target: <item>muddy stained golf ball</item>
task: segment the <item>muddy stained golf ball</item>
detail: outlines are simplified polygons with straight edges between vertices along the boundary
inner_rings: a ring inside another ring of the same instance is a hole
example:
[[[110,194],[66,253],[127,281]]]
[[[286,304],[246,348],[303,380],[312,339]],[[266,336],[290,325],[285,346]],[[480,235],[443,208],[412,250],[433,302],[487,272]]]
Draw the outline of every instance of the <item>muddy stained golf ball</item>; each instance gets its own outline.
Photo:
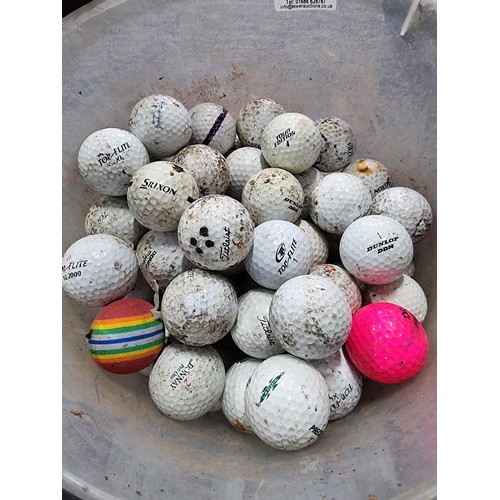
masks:
[[[351,331],[346,343],[346,350],[351,360],[358,370],[368,378],[377,382],[390,384],[403,382],[412,378],[418,374],[424,365],[428,354],[428,338],[422,325],[415,316],[406,309],[396,304],[384,302],[378,302],[363,306],[353,315]]]
[[[233,286],[227,278],[217,273],[195,268],[184,272],[175,277],[165,289],[161,303],[161,311],[165,327],[174,338],[181,342],[189,345],[198,346],[213,344],[229,333],[236,319],[238,311],[238,299]]]
[[[171,159],[188,170],[193,176],[199,188],[201,196],[212,194],[223,194],[227,189],[229,185],[229,167],[225,158],[219,151],[212,147],[201,144],[192,144],[184,148]]]
[[[167,285],[171,282],[173,278],[183,272],[192,268],[193,264],[187,259],[178,242],[177,231],[163,232],[149,230],[141,239],[137,245],[136,251],[140,270],[146,279],[154,289],[153,279],[160,289],[165,289]]]
[[[192,143],[208,145],[225,155],[234,146],[236,135],[236,123],[233,117],[229,111],[221,105],[209,102],[203,102],[192,107],[189,111],[191,119],[193,133],[192,138]]]
[[[268,98],[258,98],[249,102],[240,110],[236,124],[238,135],[243,145],[260,148],[262,132],[267,124],[275,117],[285,112],[283,106],[272,99]]]
[[[357,139],[350,125],[345,121],[337,117],[325,117],[314,122],[320,133],[322,140],[321,149],[318,159],[314,165],[319,171],[332,173],[340,170],[349,164],[353,158],[357,148]]]
[[[120,196],[125,195],[133,174],[140,168],[149,162],[150,158],[147,150],[143,143],[133,134],[127,131],[116,128],[105,128],[96,131],[89,135],[80,146],[78,154],[78,164],[79,172],[87,183],[100,194],[112,196]]]
[[[211,346],[190,346],[176,342],[165,347],[153,366],[149,378],[149,391],[154,404],[161,412],[169,417],[179,420],[191,420],[201,417],[212,409],[222,395],[225,381],[225,370],[223,362],[216,349]]]
[[[86,305],[100,307],[122,298],[130,292],[135,284],[139,269],[136,254],[127,242],[112,235],[104,234],[97,234],[84,236],[73,243],[65,252],[62,259],[62,287],[66,294],[76,301]]]
[[[129,127],[131,132],[140,139],[147,149],[152,160],[164,159],[176,153],[189,144],[192,134],[191,119],[188,111],[183,104],[171,96],[162,94],[153,94],[143,98],[134,105],[129,118]]]
[[[352,412],[359,402],[361,397],[363,384],[362,374],[356,368],[345,354],[343,347],[331,355],[325,358],[311,361],[311,365],[318,369],[325,379],[328,386],[330,402],[330,415],[329,420],[337,420],[347,415]]]
[[[253,246],[244,261],[245,268],[250,277],[262,287],[275,290],[286,281],[296,276],[308,273],[313,259],[312,247],[308,238],[304,231],[294,224],[283,220],[274,220],[262,223],[255,228]]]
[[[392,180],[390,172],[383,164],[376,160],[372,159],[358,159],[345,167],[342,172],[350,174],[360,178],[368,188],[372,197],[373,198],[378,193],[392,186]]]
[[[353,221],[370,213],[372,198],[368,189],[358,177],[341,172],[335,172],[325,176],[314,188],[310,196],[309,212],[312,221],[323,230],[329,233],[341,235]]]
[[[271,328],[276,339],[287,352],[303,359],[309,360],[327,357],[342,347],[346,340],[351,326],[351,312],[346,296],[339,287],[330,280],[324,277],[313,275],[302,275],[290,279],[280,286],[273,296],[269,311],[269,320]]]
[[[302,449],[314,443],[322,434],[328,423],[330,412],[330,403],[326,381],[319,371],[308,362],[288,354],[281,354],[266,359],[255,369],[248,382],[245,392],[245,404],[247,415],[254,433],[265,443],[274,448],[288,451]]]
[[[325,174],[314,167],[311,167],[300,174],[296,174],[295,176],[301,185],[303,189],[304,195],[304,199],[301,217],[305,219],[310,219],[309,209],[310,201],[310,197],[313,190],[316,186],[323,178]]]
[[[207,270],[220,271],[233,268],[242,262],[248,254],[251,248],[253,240],[254,223],[247,208],[240,202],[226,195],[207,195],[193,202],[184,212],[181,217],[177,228],[179,244],[186,256],[194,265]]]
[[[188,206],[199,197],[199,189],[195,180],[191,173],[176,163],[168,161],[157,161],[146,165],[137,171],[133,177],[127,193],[127,199],[130,210],[136,219],[144,226],[149,229],[166,232],[176,230],[181,215]]]
[[[246,414],[245,399],[245,392],[246,386],[250,377],[256,368],[263,361],[248,357],[235,362],[227,371],[222,399],[222,412],[230,424],[239,431],[246,433],[253,433],[251,425]]]
[[[351,314],[354,314],[362,305],[363,297],[357,282],[345,269],[338,265],[326,263],[321,264],[312,265],[309,274],[325,277],[331,280],[344,292],[350,307]]]
[[[426,296],[421,286],[409,275],[403,274],[403,276],[394,282],[383,285],[367,285],[363,293],[363,300],[365,304],[377,302],[390,302],[401,306],[408,310],[422,323],[425,319],[428,308]]]
[[[119,374],[128,374],[137,372],[146,368],[154,362],[164,348],[165,330],[162,322],[155,313],[153,304],[140,299],[130,298],[123,298],[107,305],[97,314],[92,324],[88,343],[91,355],[95,362],[107,371]]]
[[[261,138],[261,149],[266,162],[272,167],[285,169],[293,174],[298,174],[310,168],[317,161],[322,145],[322,139],[319,131],[311,118],[300,113],[283,113],[270,121],[263,130]]]
[[[259,359],[265,359],[285,351],[275,338],[269,323],[269,308],[275,291],[261,288],[256,288],[250,290],[243,294],[238,298],[238,314],[235,322],[230,332],[232,338],[237,347],[243,352],[249,356]]]
[[[389,188],[382,191],[373,198],[372,209],[372,214],[384,215],[393,218],[402,224],[407,230],[414,244],[421,241],[428,232],[432,224],[433,218],[432,208],[426,198],[416,190],[410,188],[398,186]]]
[[[87,235],[98,234],[110,234],[129,242],[134,248],[142,236],[146,233],[147,229],[138,222],[130,211],[128,205],[126,197],[116,197],[104,196],[99,199],[90,206],[85,218],[85,228]]]
[[[328,242],[325,233],[312,222],[303,219],[297,224],[306,234],[311,244],[313,255],[312,263],[311,266],[322,263],[327,263],[329,252]]]
[[[395,281],[403,275],[405,269],[413,259],[413,243],[407,230],[397,220],[381,215],[368,215],[357,220],[347,227],[341,237],[339,248],[340,257],[342,264],[349,273],[359,280],[367,284],[381,285]]]
[[[243,190],[248,180],[255,174],[269,166],[265,160],[260,149],[255,147],[242,147],[233,151],[227,155],[226,159],[229,169],[229,185],[226,194],[240,201]]]
[[[302,187],[294,175],[285,170],[277,168],[266,168],[251,176],[244,187],[241,198],[241,202],[248,210],[256,226],[266,221],[279,219],[294,222],[298,220],[301,214],[304,200],[304,195]]]

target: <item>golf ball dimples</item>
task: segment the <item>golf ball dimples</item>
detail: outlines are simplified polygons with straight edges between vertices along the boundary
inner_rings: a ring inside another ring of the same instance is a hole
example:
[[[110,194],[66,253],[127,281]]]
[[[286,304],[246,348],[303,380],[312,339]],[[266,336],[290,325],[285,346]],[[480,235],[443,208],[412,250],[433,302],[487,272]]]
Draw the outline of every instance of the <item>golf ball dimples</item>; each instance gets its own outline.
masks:
[[[223,392],[225,380],[225,370],[223,362],[217,351],[211,346],[190,346],[174,342],[165,347],[153,366],[149,378],[149,392],[154,403],[161,412],[169,417],[179,420],[192,420],[200,417],[209,412],[217,403]]]
[[[314,443],[322,434],[328,423],[330,412],[330,403],[326,381],[319,371],[308,362],[288,354],[281,354],[266,359],[255,369],[248,382],[245,392],[245,404],[247,415],[254,433],[265,443],[274,448],[287,451],[302,449]]]
[[[398,305],[385,302],[378,302],[363,306],[353,315],[351,331],[346,343],[346,350],[351,360],[358,370],[370,379],[377,382],[390,384],[403,382],[417,375],[425,364],[428,351],[428,341],[426,333],[422,325],[413,314],[406,309]]]
[[[193,131],[192,142],[198,144],[204,144],[216,149],[224,155],[232,148],[235,142],[236,134],[236,123],[230,112],[222,106],[214,103],[205,102],[196,105],[189,110]]]
[[[426,317],[427,311],[427,300],[424,292],[420,285],[412,278],[404,273],[403,276],[394,282],[383,285],[367,285],[363,295],[365,304],[376,302],[390,302],[401,306],[408,310],[422,323]]]
[[[139,267],[145,278],[154,289],[154,283],[149,281],[154,280],[160,289],[165,289],[174,277],[183,272],[192,268],[193,266],[190,261],[186,258],[178,242],[177,231],[161,232],[150,230],[142,237],[137,246],[136,250]]]
[[[244,188],[247,182],[253,175],[269,166],[265,160],[260,149],[255,147],[241,147],[228,154],[226,159],[229,167],[229,185],[226,194],[238,200],[241,200],[241,196]]]
[[[275,338],[288,353],[307,360],[324,358],[334,353],[344,344],[351,328],[351,314],[349,305],[343,291],[329,279],[314,275],[303,275],[292,278],[280,286],[273,296],[269,311],[269,321]]]
[[[285,112],[284,108],[274,100],[269,98],[257,98],[247,103],[240,111],[236,125],[238,135],[243,145],[260,148],[262,131],[269,122],[277,116]]]
[[[112,196],[121,196],[126,194],[128,186],[133,175],[136,171],[150,161],[149,154],[143,143],[134,135],[128,131],[115,128],[105,128],[94,132],[86,138],[80,147],[78,155],[78,165],[80,173],[87,183],[100,194]]]
[[[311,361],[312,366],[318,369],[324,377],[329,389],[330,407],[330,415],[329,420],[337,420],[352,412],[359,402],[361,397],[363,384],[362,375],[346,356],[343,347],[331,355],[325,358]]]
[[[176,154],[172,160],[188,170],[193,176],[199,188],[201,196],[212,194],[221,194],[225,192],[229,185],[229,168],[226,160],[220,152],[212,147],[201,144],[193,144],[183,148],[180,152]]]
[[[140,299],[130,298],[124,298],[107,305],[99,312],[92,323],[89,341],[89,347],[92,357],[101,367],[110,372],[120,374],[128,374],[137,372],[148,367],[156,360],[164,346],[165,332],[162,321],[156,318],[153,312],[154,306],[148,302]]]
[[[429,230],[433,220],[432,210],[429,203],[424,196],[417,191],[406,187],[391,187],[379,193],[373,198],[372,213],[392,217],[403,225],[409,233],[413,242],[416,243],[422,240]]]
[[[165,326],[171,335],[179,341],[188,345],[199,346],[213,344],[229,333],[236,319],[238,310],[238,300],[235,290],[227,278],[219,274],[196,268],[184,272],[175,277],[166,288],[161,301],[161,311]]]
[[[169,95],[155,94],[144,97],[133,106],[129,120],[129,127],[132,133],[139,138],[148,151],[151,159],[156,160],[168,157],[176,153],[189,144],[192,134],[191,119],[188,111],[183,104]]]
[[[186,256],[193,264],[203,269],[220,271],[232,268],[243,261],[252,247],[254,224],[246,207],[238,201],[228,196],[220,195],[208,195],[200,198],[191,204],[184,212],[180,218],[177,231],[179,240],[179,244]]]
[[[279,219],[294,222],[298,220],[301,214],[304,199],[304,195],[302,187],[294,175],[285,170],[277,168],[268,168],[258,172],[251,177],[246,184],[243,190],[241,200],[242,204],[247,208],[253,220],[256,225],[266,221]]]
[[[293,223],[282,220],[275,220],[265,222],[257,226],[254,231],[254,243],[244,262],[245,268],[250,277],[262,287],[275,290],[287,280],[299,275],[307,274],[311,266],[313,256],[311,244],[305,232]]]
[[[355,279],[344,269],[337,265],[325,263],[311,266],[309,274],[325,277],[331,280],[343,291],[348,301],[351,312],[353,315],[362,305],[363,296]]]
[[[345,167],[342,172],[350,174],[359,177],[368,188],[373,199],[373,197],[378,193],[392,186],[392,181],[390,173],[386,167],[383,164],[376,160],[370,159],[358,159]]]
[[[390,283],[400,278],[403,274],[405,269],[413,259],[413,243],[407,230],[396,220],[382,215],[368,215],[353,222],[342,234],[339,246],[340,259],[346,270],[353,276],[364,283],[379,285]]]
[[[298,225],[306,234],[311,244],[313,253],[312,266],[318,264],[327,262],[329,252],[328,241],[323,231],[310,221],[301,219]]]
[[[199,189],[192,174],[176,163],[165,161],[157,161],[140,168],[133,177],[127,193],[127,199],[130,210],[136,219],[144,226],[149,229],[166,232],[176,230],[181,215],[188,206],[199,197]]]
[[[222,399],[222,411],[229,423],[239,431],[247,433],[253,433],[250,423],[246,414],[245,401],[245,391],[247,383],[254,370],[262,361],[249,357],[238,361],[231,366],[226,374],[225,384]]]
[[[123,240],[112,235],[104,234],[96,234],[83,237],[73,243],[64,253],[62,261],[62,286],[64,291],[75,300],[86,305],[100,307],[122,298],[130,292],[135,284],[139,269],[136,255],[133,249]]]
[[[314,122],[321,135],[322,141],[321,150],[317,162],[313,165],[319,170],[325,172],[332,172],[340,170],[350,163],[357,149],[357,140],[352,129],[348,123],[337,117],[325,117]]]
[[[238,314],[235,322],[230,332],[232,338],[239,349],[249,356],[259,359],[264,359],[284,352],[284,350],[275,338],[271,329],[269,322],[269,308],[275,291],[260,288],[252,289],[240,296],[238,300]]]
[[[137,221],[129,210],[127,201],[125,197],[114,197],[104,196],[91,205],[85,217],[85,228],[87,235],[98,234],[110,234],[129,242],[134,248],[147,230]]]
[[[321,172],[317,169],[313,167],[311,167],[300,174],[296,174],[295,176],[301,185],[303,189],[304,195],[304,199],[302,212],[301,217],[305,219],[309,219],[310,217],[309,211],[310,201],[310,197],[313,190],[316,186],[323,178],[325,174]]]
[[[322,138],[312,119],[300,113],[283,113],[270,121],[263,130],[261,138],[261,150],[266,161],[271,167],[282,168],[294,174],[298,174],[313,166],[319,156],[322,145]]]
[[[313,190],[310,197],[310,206],[309,211],[311,219],[315,224],[323,230],[332,234],[336,234],[341,235],[350,224],[357,219],[370,213],[372,198],[368,189],[359,178],[352,175],[341,172],[335,172],[325,176],[317,185]]]

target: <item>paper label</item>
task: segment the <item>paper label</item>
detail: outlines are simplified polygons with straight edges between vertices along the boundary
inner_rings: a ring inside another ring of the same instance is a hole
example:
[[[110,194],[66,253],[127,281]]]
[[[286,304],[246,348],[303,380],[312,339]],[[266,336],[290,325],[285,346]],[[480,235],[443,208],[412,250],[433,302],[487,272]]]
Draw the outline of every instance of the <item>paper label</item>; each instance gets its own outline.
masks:
[[[336,8],[337,0],[274,0],[275,10],[279,12],[281,11],[300,10],[325,10],[334,11]]]

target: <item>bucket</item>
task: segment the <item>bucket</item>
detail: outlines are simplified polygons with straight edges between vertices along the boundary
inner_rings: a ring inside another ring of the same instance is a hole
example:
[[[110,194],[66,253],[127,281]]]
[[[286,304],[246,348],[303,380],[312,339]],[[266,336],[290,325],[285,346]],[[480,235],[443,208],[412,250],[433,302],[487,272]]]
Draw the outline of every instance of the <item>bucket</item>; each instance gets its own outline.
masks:
[[[142,374],[118,375],[104,371],[91,359],[85,337],[99,308],[84,306],[62,293],[62,489],[81,499],[270,499],[428,499],[436,497],[437,468],[436,395],[436,13],[434,1],[364,0],[339,1],[193,0],[108,0],[91,2],[63,19],[62,42],[62,177],[62,252],[85,234],[84,218],[90,206],[102,196],[86,184],[78,170],[78,151],[85,138],[98,129],[113,127],[127,130],[132,107],[143,97],[156,93],[171,95],[189,109],[202,101],[222,104],[235,118],[244,105],[259,96],[274,99],[288,111],[300,112],[315,120],[328,116],[339,117],[349,124],[357,136],[356,158],[374,158],[389,168],[394,186],[404,186],[417,190],[430,202],[435,219],[426,237],[414,245],[415,279],[425,292],[429,309],[423,324],[430,342],[426,364],[417,376],[401,384],[388,385],[365,380],[360,402],[348,416],[329,423],[320,439],[303,450],[284,452],[270,447],[255,436],[236,431],[219,410],[188,422],[168,418],[155,407],[148,390],[148,378]],[[152,300],[153,292],[140,276],[131,295]]]

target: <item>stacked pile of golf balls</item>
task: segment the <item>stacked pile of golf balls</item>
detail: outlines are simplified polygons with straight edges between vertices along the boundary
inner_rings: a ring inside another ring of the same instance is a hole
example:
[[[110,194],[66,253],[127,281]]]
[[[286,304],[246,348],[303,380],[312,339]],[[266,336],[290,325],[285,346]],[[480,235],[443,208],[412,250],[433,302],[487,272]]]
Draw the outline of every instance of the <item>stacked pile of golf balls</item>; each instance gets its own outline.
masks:
[[[384,383],[401,383],[415,376],[425,364],[428,346],[422,323],[428,310],[424,291],[412,277],[414,245],[423,239],[432,223],[432,211],[426,199],[414,189],[393,186],[390,171],[377,159],[356,159],[357,139],[349,123],[332,115],[316,119],[286,108],[271,98],[259,98],[245,104],[236,118],[221,104],[202,101],[189,110],[171,95],[155,94],[140,99],[132,109],[127,130],[113,127],[97,130],[83,140],[78,155],[79,174],[102,197],[89,207],[84,226],[87,235],[74,242],[63,255],[62,289],[81,305],[99,308],[88,342],[92,358],[108,371],[121,375],[138,372],[149,376],[149,393],[156,408],[171,419],[190,420],[220,409],[234,429],[255,435],[273,448],[292,451],[311,445],[322,435],[328,423],[351,413],[360,401],[365,378]],[[127,303],[128,297],[142,276],[149,285],[154,300]]]

